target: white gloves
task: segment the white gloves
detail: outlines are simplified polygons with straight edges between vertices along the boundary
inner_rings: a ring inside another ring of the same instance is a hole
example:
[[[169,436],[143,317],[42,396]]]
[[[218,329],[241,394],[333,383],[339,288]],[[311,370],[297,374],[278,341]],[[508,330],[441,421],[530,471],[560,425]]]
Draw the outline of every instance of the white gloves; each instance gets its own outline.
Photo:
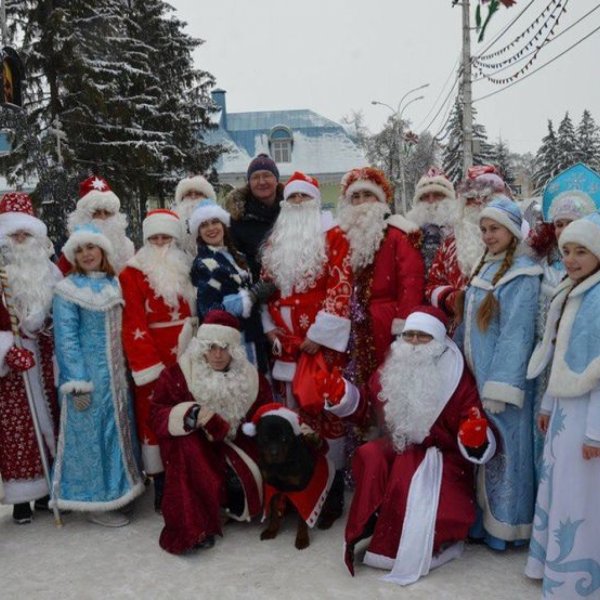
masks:
[[[497,414],[502,413],[505,409],[506,403],[501,401],[490,399],[483,399],[482,405],[485,410],[491,414]]]
[[[92,400],[91,399],[91,393],[87,392],[82,392],[80,393],[73,393],[72,396],[74,406],[75,406],[76,410],[81,411],[87,410],[91,404]]]

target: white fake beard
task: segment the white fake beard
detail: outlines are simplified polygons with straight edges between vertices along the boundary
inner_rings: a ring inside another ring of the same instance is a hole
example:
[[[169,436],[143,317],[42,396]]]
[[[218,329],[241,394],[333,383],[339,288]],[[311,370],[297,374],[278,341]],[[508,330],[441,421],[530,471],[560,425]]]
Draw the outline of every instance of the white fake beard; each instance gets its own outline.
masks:
[[[381,391],[378,398],[384,403],[385,423],[396,451],[401,452],[410,444],[419,444],[426,438],[440,411],[439,403],[443,392],[443,380],[438,368],[439,358],[446,348],[445,344],[434,340],[426,344],[414,346],[399,338],[391,346],[391,351],[381,371]]]
[[[182,244],[182,249],[193,257],[195,257],[197,253],[197,240],[188,231],[190,217],[196,207],[204,198],[184,199],[178,204],[173,206],[172,209],[179,217],[181,222],[184,226],[185,233]]]
[[[194,297],[194,289],[190,280],[191,261],[187,254],[178,248],[174,242],[169,245],[160,247],[147,243],[136,253],[135,262],[146,277],[147,281],[157,297],[161,297],[168,306],[176,309],[179,305],[179,296],[189,301]]]
[[[433,224],[440,227],[445,226],[452,225],[456,222],[457,216],[456,201],[446,198],[433,202],[434,203],[421,202],[417,202],[415,206],[406,214],[406,218],[421,227],[429,224]]]
[[[189,351],[194,354],[191,377],[190,391],[195,399],[204,407],[217,413],[229,423],[230,427],[227,438],[233,439],[236,435],[237,429],[256,399],[251,382],[256,378],[255,369],[248,361],[243,347],[239,346],[229,349],[232,359],[227,371],[215,371],[208,363],[204,355],[208,350],[209,345],[195,338],[191,343],[192,347]]]
[[[53,264],[48,257],[48,239],[33,236],[20,243],[14,243],[10,237],[4,242],[6,259],[8,263],[5,267],[12,295],[13,306],[21,326],[31,333],[41,328],[50,313],[52,302],[54,285],[58,282],[59,276]]]
[[[277,286],[284,298],[292,294],[294,290],[301,293],[313,286],[323,270],[326,260],[326,238],[322,226],[319,200],[307,200],[299,204],[293,204],[286,201],[281,201],[281,211],[269,236],[262,250],[262,264]]]
[[[389,209],[386,204],[381,202],[362,204],[355,206],[342,199],[338,213],[338,221],[341,228],[346,234],[351,250],[350,260],[353,271],[357,271],[369,265],[373,262],[375,254],[380,246],[385,234],[386,224],[385,219],[389,213]]]
[[[485,250],[485,246],[481,238],[479,221],[479,217],[482,207],[464,206],[462,214],[454,228],[457,260],[461,271],[465,276],[469,276],[473,269],[480,259]]]

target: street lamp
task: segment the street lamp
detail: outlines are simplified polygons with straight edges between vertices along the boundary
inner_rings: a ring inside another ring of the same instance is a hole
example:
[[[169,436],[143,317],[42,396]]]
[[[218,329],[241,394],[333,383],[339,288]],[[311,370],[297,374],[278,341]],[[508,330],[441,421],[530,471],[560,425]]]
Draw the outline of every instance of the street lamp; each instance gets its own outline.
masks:
[[[406,202],[406,191],[404,165],[403,148],[403,125],[402,117],[407,107],[414,102],[424,99],[423,95],[413,98],[402,107],[404,101],[409,95],[430,85],[429,83],[426,83],[410,90],[403,95],[398,103],[397,109],[395,111],[389,104],[375,100],[370,101],[372,105],[378,105],[386,107],[392,114],[394,135],[398,138],[399,150],[400,178],[401,190],[401,204],[403,214],[405,214],[407,209]],[[398,125],[400,131],[396,132],[396,124]],[[398,208],[396,205],[395,209],[396,213]]]

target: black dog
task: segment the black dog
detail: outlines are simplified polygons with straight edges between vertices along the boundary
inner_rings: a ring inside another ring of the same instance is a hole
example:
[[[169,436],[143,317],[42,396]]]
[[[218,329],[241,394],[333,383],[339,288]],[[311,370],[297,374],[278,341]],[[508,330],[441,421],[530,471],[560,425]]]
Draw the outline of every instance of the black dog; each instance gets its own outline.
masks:
[[[256,426],[256,440],[259,451],[259,465],[264,481],[277,490],[270,504],[270,518],[268,526],[261,534],[261,540],[272,539],[278,534],[286,505],[285,492],[295,492],[304,490],[311,480],[315,469],[316,459],[314,447],[318,442],[311,444],[304,435],[296,435],[291,425],[286,419],[276,415],[266,415],[259,420]],[[299,514],[295,548],[303,549],[309,546],[308,525]]]

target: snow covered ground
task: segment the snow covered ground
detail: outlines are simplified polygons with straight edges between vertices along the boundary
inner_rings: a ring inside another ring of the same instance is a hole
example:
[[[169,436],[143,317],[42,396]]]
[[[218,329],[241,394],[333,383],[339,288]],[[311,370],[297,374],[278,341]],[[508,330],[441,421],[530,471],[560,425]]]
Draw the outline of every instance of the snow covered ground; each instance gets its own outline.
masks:
[[[0,506],[0,597],[7,600],[34,599],[84,600],[134,598],[175,600],[181,598],[232,600],[245,599],[318,600],[363,598],[367,599],[490,600],[528,600],[541,598],[541,586],[522,575],[526,557],[526,550],[497,554],[481,546],[468,546],[462,558],[433,571],[413,586],[402,588],[379,580],[384,572],[358,565],[356,578],[350,577],[341,560],[343,522],[339,521],[330,531],[312,531],[310,548],[300,551],[294,549],[295,518],[289,517],[277,539],[260,542],[261,524],[228,524],[213,549],[202,551],[182,557],[173,556],[161,550],[157,543],[163,520],[153,512],[151,494],[149,490],[137,503],[130,526],[118,529],[110,529],[89,523],[79,514],[65,515],[63,529],[56,529],[50,514],[38,514],[31,525],[16,526],[11,520],[12,507]]]

